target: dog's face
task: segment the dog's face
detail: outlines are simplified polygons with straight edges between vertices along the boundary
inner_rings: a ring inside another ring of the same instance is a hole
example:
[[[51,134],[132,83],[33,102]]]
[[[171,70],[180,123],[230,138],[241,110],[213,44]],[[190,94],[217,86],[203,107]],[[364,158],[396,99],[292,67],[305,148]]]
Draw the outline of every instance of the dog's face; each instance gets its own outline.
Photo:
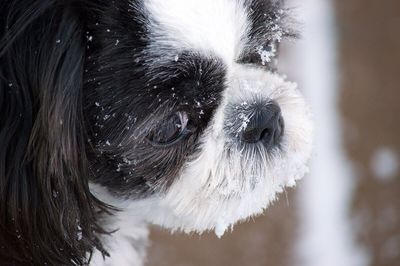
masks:
[[[276,54],[280,40],[295,35],[288,25],[288,18],[277,0],[120,0],[28,1],[8,0],[0,5],[0,261],[11,264],[81,265],[87,262],[88,254],[96,248],[103,252],[101,235],[106,233],[98,217],[111,209],[102,200],[127,212],[135,210],[141,219],[173,229],[199,232],[213,229],[219,235],[237,221],[259,213],[284,189],[305,173],[311,145],[311,126],[307,107],[295,85],[287,81],[275,71]]]
[[[146,205],[151,204],[151,211],[142,213],[149,221],[174,229],[189,231],[202,231],[214,228],[219,235],[230,225],[239,220],[261,212],[285,186],[291,186],[304,175],[310,151],[311,125],[307,108],[296,86],[277,74],[274,67],[279,42],[294,33],[286,26],[287,17],[277,1],[259,0],[149,0],[135,1],[112,1],[100,12],[89,19],[87,37],[87,58],[84,80],[84,113],[88,119],[86,125],[89,134],[88,153],[95,175],[92,182],[107,188],[113,197]]]

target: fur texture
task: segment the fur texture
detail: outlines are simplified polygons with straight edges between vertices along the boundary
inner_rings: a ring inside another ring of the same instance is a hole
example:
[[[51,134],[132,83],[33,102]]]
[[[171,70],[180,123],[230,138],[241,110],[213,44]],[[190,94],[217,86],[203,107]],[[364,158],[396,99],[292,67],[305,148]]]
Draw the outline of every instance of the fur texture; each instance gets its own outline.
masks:
[[[220,236],[237,222],[262,212],[286,186],[292,186],[307,170],[306,163],[310,154],[312,129],[309,111],[295,84],[287,81],[275,69],[279,43],[284,38],[294,37],[296,33],[290,29],[290,21],[280,1],[268,0],[77,0],[67,1],[45,0],[9,1],[0,2],[0,260],[2,264],[95,265],[140,265],[144,263],[149,223],[184,232],[201,232],[212,230]],[[245,141],[243,134],[262,132],[255,143]]]

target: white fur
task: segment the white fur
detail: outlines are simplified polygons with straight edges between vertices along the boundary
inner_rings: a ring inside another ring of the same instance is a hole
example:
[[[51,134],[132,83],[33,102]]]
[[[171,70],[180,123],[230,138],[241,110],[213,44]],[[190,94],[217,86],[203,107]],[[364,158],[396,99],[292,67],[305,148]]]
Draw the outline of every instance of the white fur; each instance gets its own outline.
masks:
[[[150,23],[149,28],[152,44],[152,52],[159,53],[160,49],[170,48],[178,52],[186,50],[220,57],[228,64],[232,63],[238,58],[246,43],[247,39],[247,33],[249,29],[249,23],[246,10],[241,0],[164,0],[144,0],[145,6],[149,14]]]
[[[123,211],[115,212],[113,216],[105,216],[101,222],[105,230],[109,232],[116,231],[110,235],[103,235],[101,240],[104,244],[104,247],[110,255],[110,257],[103,258],[102,254],[97,249],[94,253],[90,265],[97,266],[132,266],[143,265],[145,261],[146,249],[148,242],[149,231],[146,222],[140,213],[140,208],[135,212],[130,212],[126,211],[129,203],[111,196],[106,189],[98,185],[90,183],[90,189],[94,196],[113,206],[120,208]]]
[[[287,82],[277,75],[260,70],[239,66],[226,93],[225,104],[220,107],[211,125],[203,137],[201,152],[186,165],[181,175],[173,184],[164,198],[158,200],[146,219],[150,222],[175,230],[202,232],[206,230],[215,230],[218,235],[222,235],[226,228],[238,221],[260,213],[275,199],[277,193],[282,192],[285,186],[293,186],[296,180],[302,177],[307,170],[306,163],[310,155],[311,149],[310,135],[313,133],[308,110],[295,84]],[[254,145],[253,149],[240,151],[235,142],[229,139],[222,129],[225,123],[224,114],[227,102],[242,100],[250,101],[256,95],[273,99],[280,105],[286,127],[282,145],[282,152],[277,151],[273,157],[268,158],[268,154],[262,145]]]

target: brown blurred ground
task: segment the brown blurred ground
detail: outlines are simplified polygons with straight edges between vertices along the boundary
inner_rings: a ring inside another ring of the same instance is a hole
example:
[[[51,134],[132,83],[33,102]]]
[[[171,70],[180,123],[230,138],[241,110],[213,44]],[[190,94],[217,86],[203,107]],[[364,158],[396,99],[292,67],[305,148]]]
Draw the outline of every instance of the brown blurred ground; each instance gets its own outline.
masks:
[[[256,266],[271,265],[288,265],[290,241],[294,233],[294,217],[290,202],[293,202],[293,191],[288,191],[287,200],[285,195],[281,195],[280,200],[273,206],[268,211],[265,215],[257,218],[246,223],[235,225],[233,233],[227,232],[220,240],[213,234],[209,234],[188,236],[181,234],[172,236],[167,232],[158,229],[153,231],[151,237],[153,242],[149,251],[149,261],[148,265],[161,266],[226,266],[252,265]]]
[[[358,240],[369,254],[372,265],[383,266],[400,265],[400,174],[386,182],[379,181],[371,170],[371,158],[379,147],[389,147],[400,154],[400,0],[335,0],[338,22],[340,69],[342,89],[341,102],[341,110],[345,122],[343,135],[349,157],[354,163],[358,179],[353,202],[352,216],[356,222]],[[265,215],[247,223],[236,226],[234,232],[226,234],[221,241],[211,234],[200,236],[171,235],[158,229],[152,231],[152,245],[149,249],[149,266],[203,266],[270,265],[274,266],[289,265],[298,221],[294,213],[294,193],[290,190],[286,199],[284,195]]]
[[[375,152],[382,147],[389,147],[399,155],[400,149],[400,0],[336,0],[340,38],[341,36],[340,55],[342,94],[341,108],[348,129],[344,132],[344,138],[350,159],[354,162],[359,178],[354,197],[353,216],[360,225],[358,234],[359,240],[366,248],[370,255],[372,265],[382,266],[387,265],[400,265],[400,173],[388,180],[383,182],[376,177],[371,170],[371,161]]]

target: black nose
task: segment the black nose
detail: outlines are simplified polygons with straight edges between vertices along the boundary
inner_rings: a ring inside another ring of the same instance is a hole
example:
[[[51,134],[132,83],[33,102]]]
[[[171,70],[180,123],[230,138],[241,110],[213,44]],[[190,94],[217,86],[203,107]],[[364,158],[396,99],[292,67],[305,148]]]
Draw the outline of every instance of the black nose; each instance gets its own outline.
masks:
[[[253,115],[249,118],[247,122],[248,122],[241,135],[241,141],[248,143],[253,143],[262,142],[266,148],[270,148],[275,146],[279,144],[282,138],[284,131],[284,123],[280,107],[275,101],[271,101],[266,104],[253,106]]]

